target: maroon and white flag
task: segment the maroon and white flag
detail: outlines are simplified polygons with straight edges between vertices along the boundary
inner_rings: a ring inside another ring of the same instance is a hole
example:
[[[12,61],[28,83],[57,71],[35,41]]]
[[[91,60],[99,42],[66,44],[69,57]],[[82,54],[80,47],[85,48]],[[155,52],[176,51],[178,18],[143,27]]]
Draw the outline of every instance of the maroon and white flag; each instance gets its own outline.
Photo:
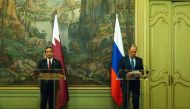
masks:
[[[57,18],[57,14],[56,13],[54,20],[53,35],[52,41],[53,55],[54,58],[59,60],[60,61],[65,72],[65,77],[66,75],[66,71],[64,62],[64,58],[62,52],[62,48],[60,39],[59,35],[59,31]],[[64,107],[67,103],[69,99],[68,91],[68,87],[67,80],[61,80],[60,78],[59,83],[59,88],[57,94],[56,105],[56,109],[61,109],[59,108]]]

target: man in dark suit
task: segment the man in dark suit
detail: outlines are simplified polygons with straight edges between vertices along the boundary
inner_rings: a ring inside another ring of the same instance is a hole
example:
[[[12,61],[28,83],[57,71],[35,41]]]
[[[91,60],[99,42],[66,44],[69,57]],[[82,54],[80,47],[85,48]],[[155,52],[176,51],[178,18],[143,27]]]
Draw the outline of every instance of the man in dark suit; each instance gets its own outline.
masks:
[[[122,91],[123,97],[123,109],[128,109],[130,95],[132,91],[132,95],[133,109],[139,109],[139,105],[140,89],[140,82],[139,78],[143,75],[142,74],[141,72],[134,74],[133,75],[134,71],[142,71],[143,69],[143,62],[141,58],[136,56],[137,48],[138,47],[134,44],[131,44],[129,48],[128,49],[128,55],[127,55],[120,60],[119,64],[120,72],[121,70],[120,75],[123,79],[121,82]]]
[[[49,109],[55,109],[56,93],[58,86],[58,81],[56,80],[40,80],[40,88],[41,100],[40,109],[47,109],[47,102],[48,104]],[[45,47],[45,52],[46,58],[39,61],[37,68],[39,73],[60,73],[61,68],[62,70],[62,66],[60,62],[60,61],[57,60],[53,58],[53,49],[51,47],[47,47],[46,49]]]

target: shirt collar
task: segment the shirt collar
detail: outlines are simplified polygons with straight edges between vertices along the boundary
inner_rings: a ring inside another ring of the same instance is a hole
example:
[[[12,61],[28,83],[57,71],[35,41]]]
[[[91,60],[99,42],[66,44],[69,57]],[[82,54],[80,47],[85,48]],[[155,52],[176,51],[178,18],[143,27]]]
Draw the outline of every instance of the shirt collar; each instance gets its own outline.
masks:
[[[135,56],[134,58],[132,58],[129,56],[130,61],[133,60],[135,60]]]
[[[50,59],[51,62],[52,64],[53,58],[48,59],[47,57],[47,61],[48,63]]]

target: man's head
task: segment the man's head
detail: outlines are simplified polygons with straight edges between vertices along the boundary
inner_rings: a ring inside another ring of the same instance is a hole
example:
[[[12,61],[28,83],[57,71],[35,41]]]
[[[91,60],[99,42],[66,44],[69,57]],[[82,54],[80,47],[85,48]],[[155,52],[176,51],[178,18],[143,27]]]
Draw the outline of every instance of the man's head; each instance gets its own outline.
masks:
[[[46,47],[45,50],[45,54],[48,59],[51,59],[53,56],[53,49],[50,47]]]
[[[128,55],[132,58],[136,57],[137,47],[135,44],[131,44],[128,49]]]

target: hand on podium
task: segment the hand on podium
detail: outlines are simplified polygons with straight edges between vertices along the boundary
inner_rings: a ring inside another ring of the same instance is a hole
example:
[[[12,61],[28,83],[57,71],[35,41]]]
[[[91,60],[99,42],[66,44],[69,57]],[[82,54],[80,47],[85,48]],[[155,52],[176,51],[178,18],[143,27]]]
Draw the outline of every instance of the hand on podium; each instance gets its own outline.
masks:
[[[132,76],[131,72],[128,72],[126,75],[126,79],[130,79]]]
[[[38,78],[39,74],[40,73],[35,72],[33,73],[30,74],[30,75],[33,79]]]
[[[132,71],[132,74],[136,75],[134,76],[137,77],[142,77],[143,76],[142,72],[138,71]]]
[[[142,72],[138,71],[129,71],[131,72],[127,72],[126,77],[126,79],[130,79],[141,78],[143,76]]]

